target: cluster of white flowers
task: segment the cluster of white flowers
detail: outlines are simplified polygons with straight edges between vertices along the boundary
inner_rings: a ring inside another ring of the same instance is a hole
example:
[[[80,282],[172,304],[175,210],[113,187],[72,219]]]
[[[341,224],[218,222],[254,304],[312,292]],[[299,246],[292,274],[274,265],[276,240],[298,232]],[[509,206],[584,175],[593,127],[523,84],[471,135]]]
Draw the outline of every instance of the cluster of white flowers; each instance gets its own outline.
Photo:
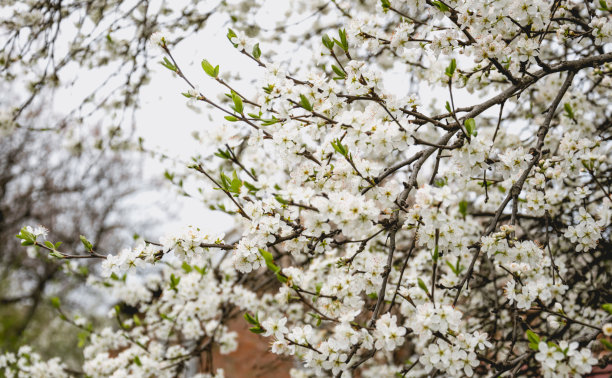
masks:
[[[62,363],[59,356],[46,361],[42,360],[39,354],[33,352],[29,346],[23,346],[15,353],[10,353],[0,354],[0,373],[5,377],[9,378],[13,377],[18,378],[66,378],[70,376],[65,372],[66,366]]]
[[[558,344],[541,341],[538,344],[538,351],[534,358],[541,364],[544,377],[560,377],[583,376],[591,372],[593,366],[597,364],[597,359],[593,357],[590,349],[586,348],[582,348],[578,349],[579,345],[577,342],[560,341]]]

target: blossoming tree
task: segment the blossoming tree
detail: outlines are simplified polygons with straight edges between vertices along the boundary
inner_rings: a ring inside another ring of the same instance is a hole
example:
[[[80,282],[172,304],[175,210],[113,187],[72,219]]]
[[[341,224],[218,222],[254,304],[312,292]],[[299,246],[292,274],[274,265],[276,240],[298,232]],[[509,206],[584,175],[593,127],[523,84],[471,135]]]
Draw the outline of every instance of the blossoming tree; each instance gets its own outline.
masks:
[[[191,196],[201,196],[213,209],[233,215],[241,237],[234,241],[194,227],[105,256],[83,237],[84,252],[62,250],[51,236],[46,241],[32,228],[24,228],[18,236],[24,245],[34,246],[59,259],[100,258],[104,276],[90,279],[90,284],[111,286],[120,298],[138,310],[130,317],[114,309],[117,328],[94,329],[82,320],[73,324],[90,332],[82,371],[88,376],[223,376],[223,370],[215,370],[212,351],[231,352],[240,341],[227,325],[232,318],[243,317],[252,331],[271,341],[271,352],[296,359],[292,376],[518,376],[581,376],[610,363],[612,300],[610,290],[611,158],[612,6],[609,1],[387,0],[373,1],[296,2],[294,10],[325,17],[300,44],[316,51],[311,62],[292,62],[266,52],[266,35],[251,38],[236,28],[228,31],[229,42],[265,73],[252,91],[221,78],[223,69],[203,59],[201,78],[188,77],[173,51],[172,39],[156,32],[151,38],[164,54],[162,64],[187,87],[183,96],[225,117],[221,138],[200,138],[204,144],[214,143],[214,159],[196,155],[182,179],[202,184]],[[6,370],[27,376],[39,373],[69,375],[58,358],[45,363],[27,350],[0,359]],[[390,91],[390,71],[409,77],[416,87]],[[202,93],[194,83],[206,77],[218,84],[219,92]],[[436,88],[436,99],[421,96],[418,89],[425,84]],[[72,323],[72,316],[55,303],[61,316]],[[153,265],[146,275],[135,273]]]

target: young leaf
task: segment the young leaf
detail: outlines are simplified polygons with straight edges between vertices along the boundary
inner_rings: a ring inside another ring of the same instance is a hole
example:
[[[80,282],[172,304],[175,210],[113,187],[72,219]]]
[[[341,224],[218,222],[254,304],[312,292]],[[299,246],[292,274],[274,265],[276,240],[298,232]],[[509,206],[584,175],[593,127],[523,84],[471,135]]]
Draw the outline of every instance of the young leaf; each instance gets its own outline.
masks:
[[[278,266],[274,264],[272,254],[262,249],[259,249],[260,254],[261,254],[265,261],[268,268],[276,274],[278,274],[279,273],[281,268]]]
[[[338,139],[335,140],[331,142],[332,146],[336,152],[340,153],[341,155],[346,156],[348,155],[348,149],[346,146],[342,145],[341,141]]]
[[[454,73],[456,69],[456,60],[453,58],[450,63],[448,67],[447,66],[445,74],[447,75],[447,76],[452,78]]]
[[[447,5],[440,1],[432,1],[431,3],[437,7],[440,11],[445,12],[449,11],[449,9]]]
[[[248,329],[253,333],[258,334],[260,334],[265,332],[265,329],[264,329],[259,326],[255,327],[252,327]]]
[[[252,50],[252,54],[255,59],[259,59],[261,55],[261,51],[259,45],[259,43],[256,43],[253,48]]]
[[[240,194],[241,188],[243,184],[241,180],[238,177],[236,172],[234,170],[231,182],[228,191],[232,193],[239,194]]]
[[[446,261],[446,263],[454,274],[457,276],[459,275],[459,273],[456,268],[450,261]]]
[[[464,217],[467,215],[468,203],[466,200],[463,200],[459,202],[459,210],[460,214]]]
[[[470,119],[465,120],[464,124],[468,135],[475,135],[475,127],[476,129],[475,120],[472,118],[468,118]]]
[[[170,279],[170,289],[175,290],[173,291],[178,291],[178,285],[181,279],[181,277],[177,277],[173,274],[171,274]]]
[[[188,264],[188,263],[184,261],[181,266],[183,270],[187,273],[189,273],[193,270],[192,266]]]
[[[249,323],[253,325],[258,325],[258,321],[251,315],[247,312],[244,315],[245,320]]]
[[[339,29],[338,33],[339,35],[340,41],[334,38],[334,42],[346,52],[348,52],[349,47],[346,35],[346,33],[345,29]]]
[[[565,116],[568,117],[570,119],[575,121],[576,120],[575,117],[571,104],[567,103],[564,104]]]
[[[140,319],[138,315],[136,314],[134,314],[133,317],[134,324],[137,326],[140,326],[142,324]]]
[[[61,305],[61,303],[59,297],[53,297],[50,299],[52,307],[59,309]]]
[[[428,289],[426,285],[422,279],[420,278],[418,278],[418,286],[427,293],[429,293]]]
[[[80,236],[80,240],[84,246],[86,250],[90,252],[93,250],[93,246],[91,242],[89,242],[85,236],[81,235]]]
[[[20,232],[16,237],[22,240],[21,245],[25,246],[34,245],[36,242],[36,236],[32,233],[28,232],[26,227],[23,227],[20,231]]]
[[[529,346],[532,350],[537,351],[539,350],[540,337],[532,331],[527,329],[526,334],[529,342]]]
[[[170,70],[174,72],[177,72],[177,67],[172,64],[166,57],[164,57],[162,62],[160,62],[161,65]]]
[[[325,47],[326,47],[330,50],[332,50],[334,45],[334,43],[329,37],[326,33],[322,37],[322,41]]]
[[[300,95],[300,105],[305,109],[309,111],[313,111],[313,107],[308,100],[305,95],[301,94]]]
[[[334,65],[332,65],[332,69],[338,76],[338,77],[334,79],[344,79],[346,76],[345,72],[340,68]]]
[[[205,58],[201,63],[203,70],[204,68],[205,73],[214,78],[216,78],[218,76],[219,66],[213,67]]]
[[[239,46],[233,42],[232,43],[232,38],[233,38],[237,36],[233,30],[232,29],[228,29],[227,37],[228,39],[236,49],[237,46]]]
[[[238,113],[242,114],[243,112],[243,105],[242,100],[239,95],[232,91],[231,96],[232,99],[234,104],[234,110]]]

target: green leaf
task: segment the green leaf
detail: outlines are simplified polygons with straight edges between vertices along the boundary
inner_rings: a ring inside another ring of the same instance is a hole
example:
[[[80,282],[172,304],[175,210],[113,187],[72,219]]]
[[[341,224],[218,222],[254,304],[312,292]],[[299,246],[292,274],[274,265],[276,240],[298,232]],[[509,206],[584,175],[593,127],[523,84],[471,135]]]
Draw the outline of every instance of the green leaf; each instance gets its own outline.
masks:
[[[231,159],[231,156],[229,151],[225,151],[221,149],[218,149],[218,151],[214,153],[214,155],[223,159],[227,160]]]
[[[205,58],[201,63],[203,70],[204,68],[205,73],[214,78],[217,78],[219,70],[219,66],[213,67]]]
[[[437,262],[439,258],[439,250],[437,244],[434,249],[434,251],[432,257],[434,263],[438,263]]]
[[[452,110],[449,102],[447,100],[445,106],[445,107],[448,112],[451,113],[452,113]]]
[[[447,75],[447,76],[452,78],[454,73],[456,69],[456,60],[453,58],[450,63],[448,67],[447,66],[445,74]]]
[[[202,276],[206,274],[208,269],[206,266],[200,267],[194,265],[193,268],[202,275]]]
[[[232,42],[231,39],[236,36],[235,32],[231,29],[228,29],[227,37],[228,39],[236,49],[238,45]]]
[[[238,177],[236,171],[234,171],[232,175],[232,179],[230,183],[228,191],[232,193],[239,194],[240,194],[243,183]]]
[[[256,43],[253,48],[252,50],[252,54],[255,59],[259,59],[261,56],[261,51],[259,45],[259,43]]]
[[[253,325],[258,325],[258,321],[251,315],[247,312],[245,312],[244,317],[247,322]]]
[[[49,241],[45,241],[44,244],[46,246],[50,249],[53,250],[55,250],[55,248],[53,243]]]
[[[608,351],[612,351],[612,344],[611,342],[607,340],[602,338],[600,341]]]
[[[316,291],[315,291],[317,295],[321,293],[320,292],[323,286],[323,283],[317,283],[315,287]]]
[[[318,327],[320,326],[322,319],[320,315],[315,313],[308,313],[308,315],[315,319],[317,321],[315,326]]]
[[[439,9],[440,11],[445,12],[449,11],[449,9],[447,5],[440,1],[432,1],[431,3]]]
[[[340,41],[339,41],[336,39],[334,39],[334,42],[341,48],[346,52],[348,52],[349,47],[346,35],[346,33],[345,29],[339,29],[338,33],[339,35]]]
[[[341,47],[346,51],[348,51],[349,46],[348,43],[345,29],[341,29],[343,30],[339,30],[339,34],[342,45]]]
[[[142,363],[137,355],[133,358],[134,363],[138,366],[142,366]]]
[[[187,273],[189,273],[193,270],[192,266],[188,264],[188,263],[184,261],[181,266],[183,270]]]
[[[261,189],[259,188],[258,188],[246,181],[243,181],[244,186],[248,189],[249,193],[254,194]]]
[[[80,234],[80,239],[86,250],[90,252],[93,250],[93,246],[91,242],[89,242],[85,236],[81,235]]]
[[[275,274],[278,281],[284,284],[285,283],[288,281],[288,278],[281,273],[279,272],[278,272]],[[280,271],[280,268],[279,269]]]
[[[346,146],[342,145],[341,141],[338,139],[335,140],[331,142],[332,146],[336,152],[340,153],[341,155],[346,156],[348,155],[348,149]]]
[[[170,70],[174,72],[177,72],[177,67],[165,57],[164,57],[162,62],[160,62],[161,65]]]
[[[571,104],[567,103],[564,104],[564,109],[566,113],[565,116],[573,120],[575,120],[575,116],[573,110],[571,106]]]
[[[59,297],[51,297],[50,300],[51,304],[54,308],[59,309],[61,305],[61,302]]]
[[[178,291],[178,285],[181,279],[181,277],[177,277],[172,273],[170,277],[170,289],[175,290],[173,291]]]
[[[460,214],[464,217],[467,215],[468,203],[466,200],[463,200],[459,202],[459,210]]]
[[[32,233],[28,232],[26,227],[23,227],[20,231],[20,232],[16,237],[22,240],[21,243],[24,246],[34,245],[36,242],[36,236]]]
[[[346,75],[344,71],[340,68],[334,65],[332,65],[332,70],[339,76],[336,78],[333,79],[345,79]]]
[[[253,327],[249,328],[249,331],[256,334],[260,334],[265,332],[265,329],[264,329],[259,326],[255,327]]]
[[[138,314],[134,314],[133,317],[134,324],[137,326],[141,326],[141,323],[142,325],[140,318],[136,315]]]
[[[532,331],[527,329],[526,333],[529,343],[529,348],[535,351],[536,351],[540,350],[539,349],[538,343],[539,344],[541,340],[539,336]]]
[[[220,182],[221,188],[219,189],[222,189],[226,191],[229,191],[230,184],[231,180],[222,172],[220,172]]]
[[[466,120],[465,119],[464,123],[466,130],[469,136],[474,135],[476,135],[475,132],[476,127],[475,122],[476,121],[472,118],[470,118]]]
[[[599,4],[601,8],[601,10],[607,11],[611,10],[608,7],[606,0],[599,0]]]
[[[423,280],[420,278],[417,279],[418,283],[418,286],[428,294],[429,294],[428,288],[427,287]]]
[[[267,266],[270,270],[276,274],[280,272],[281,268],[273,263],[273,255],[269,252],[266,251],[262,249],[259,249],[260,254],[261,254],[265,261]]]
[[[305,95],[301,94],[300,95],[300,105],[305,109],[309,111],[313,111],[313,107]]]
[[[279,121],[280,120],[273,116],[271,119],[262,119],[262,126],[267,126],[275,124],[279,122]]]
[[[234,103],[234,110],[238,113],[242,114],[243,112],[243,105],[242,100],[239,95],[232,91],[231,96],[232,99]]]
[[[64,258],[64,256],[56,251],[52,251],[48,254],[51,256],[58,258]]]
[[[326,47],[330,50],[332,50],[334,45],[334,42],[329,38],[327,34],[324,34],[322,37],[322,41],[325,47]]]
[[[390,6],[390,1],[388,0],[381,0],[381,5],[384,11],[386,11],[390,8],[391,4]]]
[[[89,334],[89,332],[83,330],[79,332],[77,336],[78,338],[78,345],[77,343],[78,348],[82,348],[85,344],[88,338]]]
[[[446,186],[448,182],[447,183],[448,179],[445,177],[441,177],[443,178],[436,178],[436,180],[434,182],[434,186],[438,187],[442,187]]]
[[[612,314],[612,303],[606,303],[601,306],[603,310],[607,311],[610,314]]]
[[[274,196],[277,201],[278,202],[284,205],[286,205],[290,202],[286,200],[284,200],[280,195],[276,195]]]
[[[454,274],[457,276],[459,275],[459,273],[456,268],[450,261],[446,261],[446,263]]]

